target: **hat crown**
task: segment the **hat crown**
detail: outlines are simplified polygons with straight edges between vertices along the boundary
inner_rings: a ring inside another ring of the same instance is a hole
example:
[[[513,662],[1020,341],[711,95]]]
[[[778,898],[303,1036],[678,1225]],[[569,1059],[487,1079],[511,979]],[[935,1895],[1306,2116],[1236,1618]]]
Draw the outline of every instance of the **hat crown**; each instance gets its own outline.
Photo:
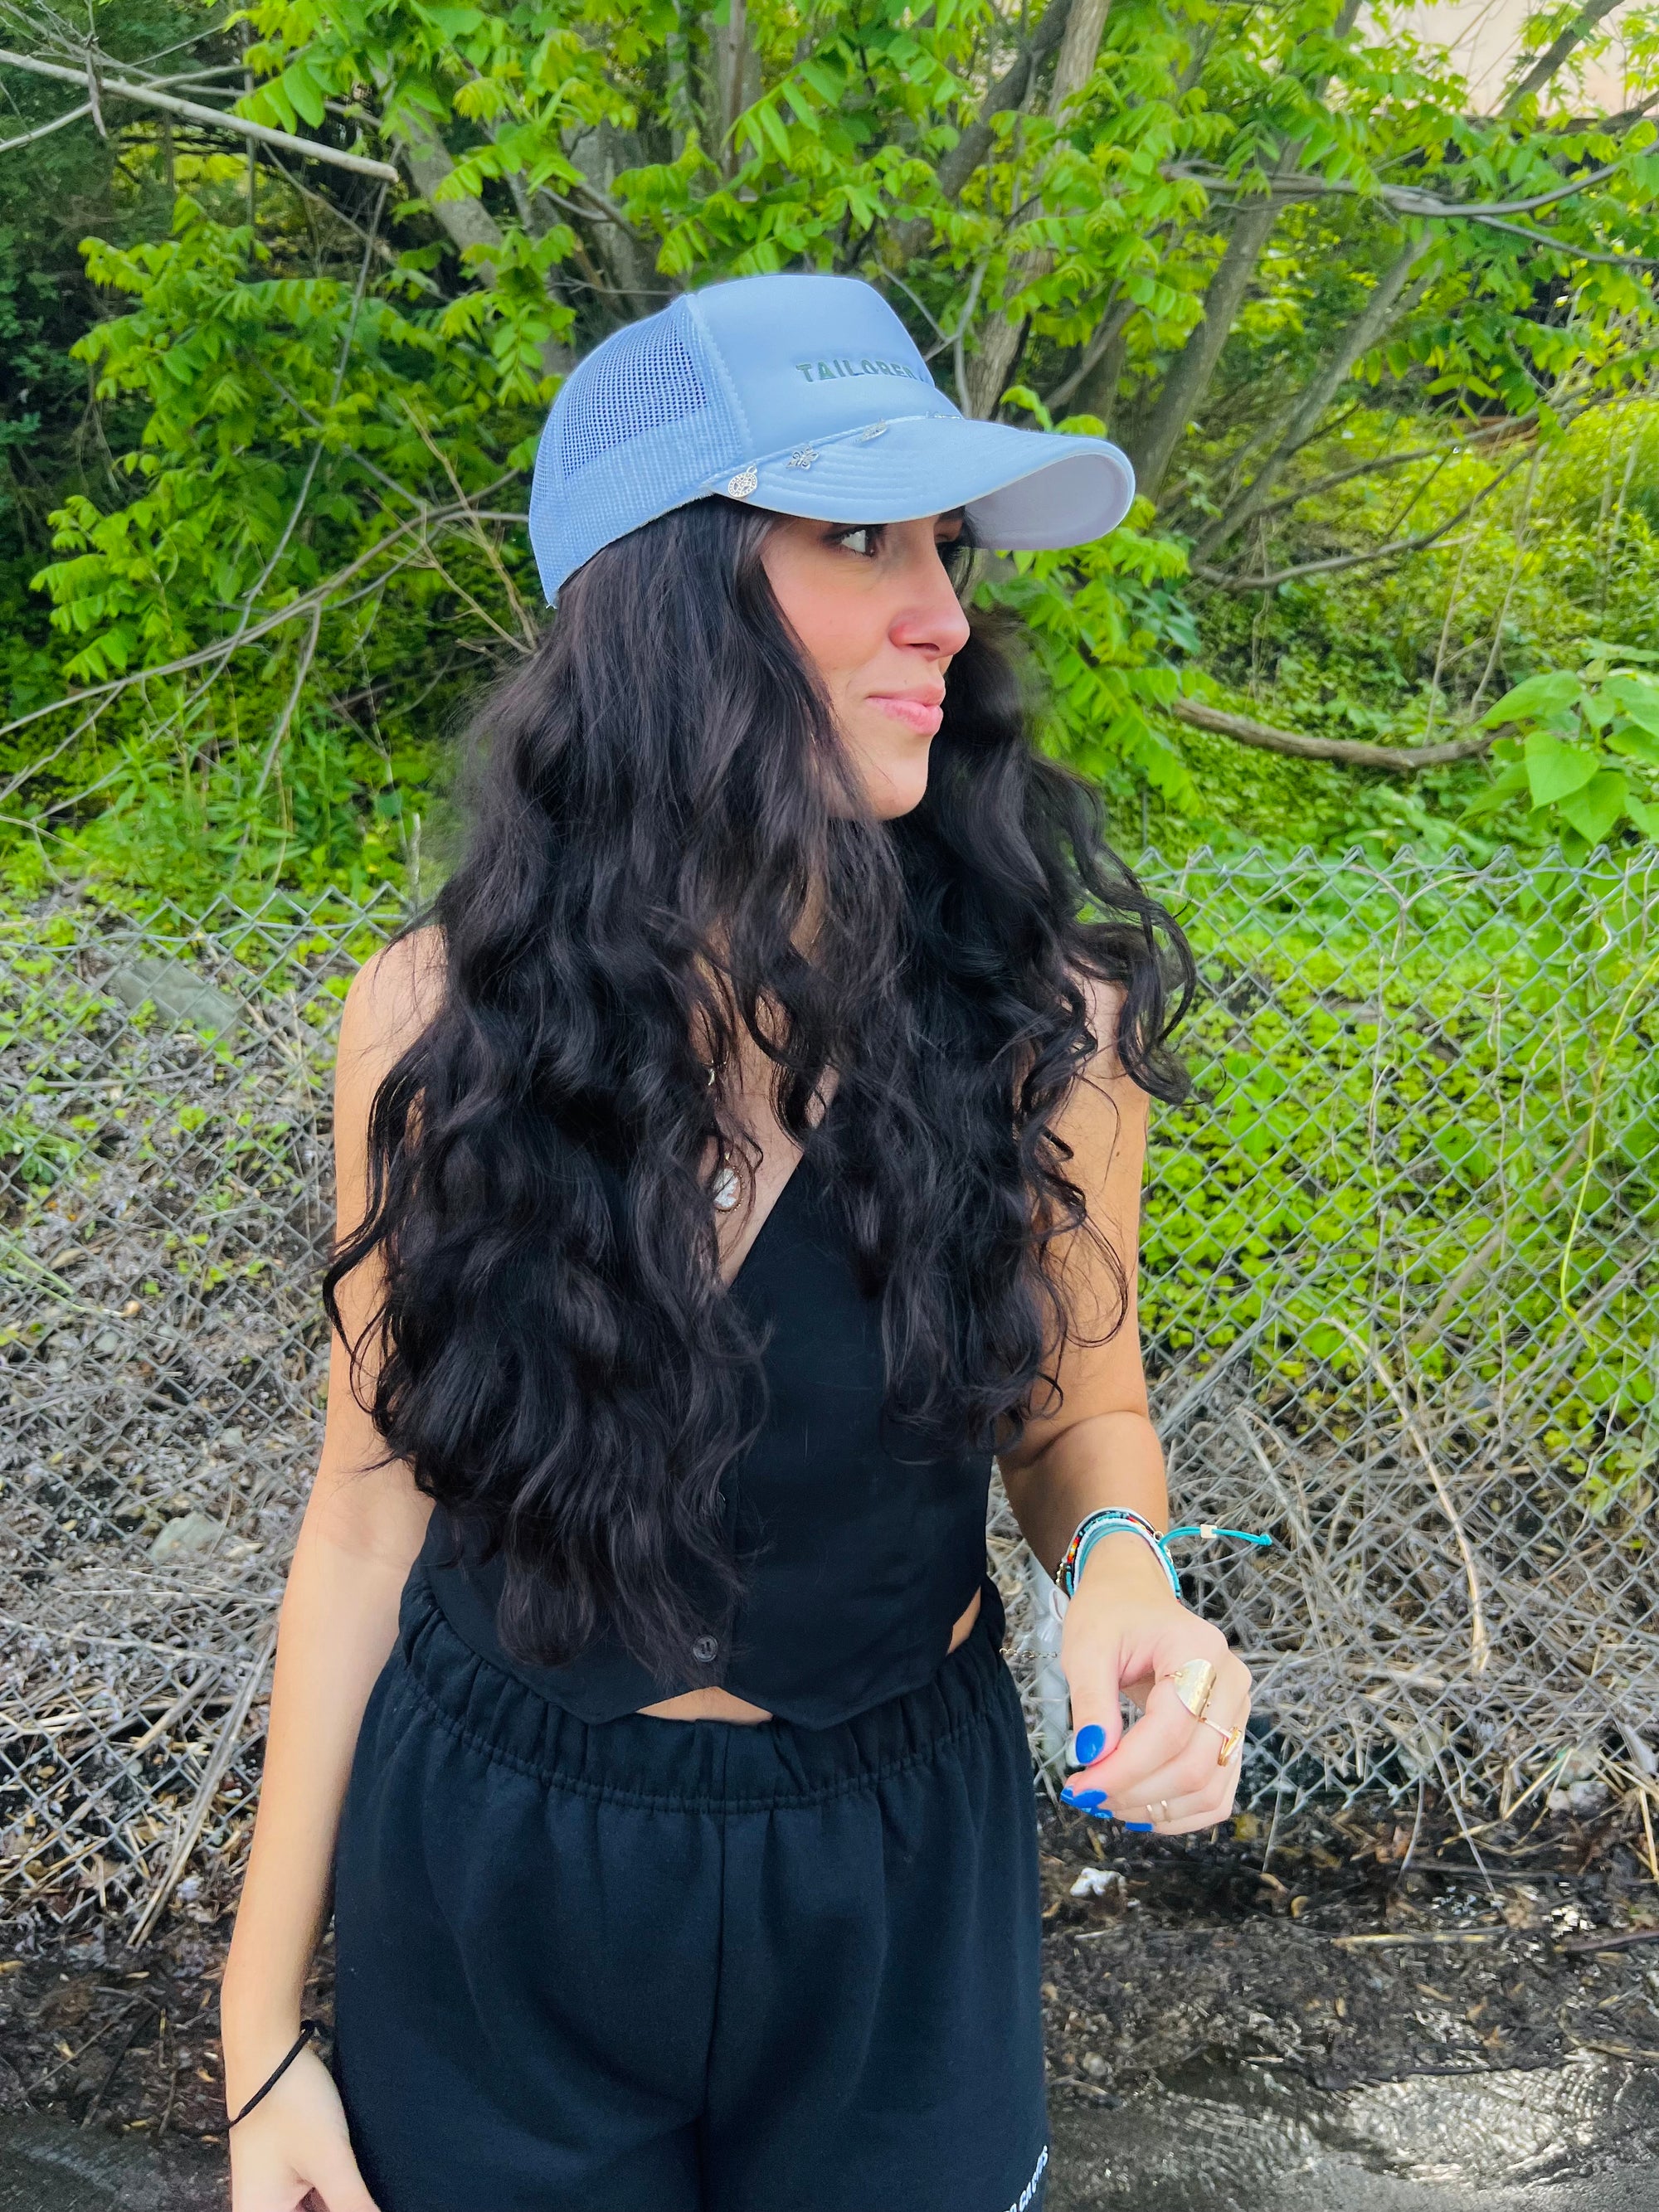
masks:
[[[555,400],[538,447],[530,512],[532,539],[549,599],[567,575],[600,547],[674,507],[706,494],[720,477],[809,442],[901,416],[958,413],[934,383],[908,332],[881,295],[860,279],[813,274],[770,274],[713,284],[610,335],[569,374]]]

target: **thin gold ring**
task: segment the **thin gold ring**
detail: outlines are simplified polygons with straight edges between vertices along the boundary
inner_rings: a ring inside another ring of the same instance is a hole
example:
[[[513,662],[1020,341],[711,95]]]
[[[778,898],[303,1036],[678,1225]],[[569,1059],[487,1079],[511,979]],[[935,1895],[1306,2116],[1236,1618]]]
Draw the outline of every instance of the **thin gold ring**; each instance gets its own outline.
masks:
[[[1224,1767],[1231,1764],[1238,1753],[1245,1735],[1245,1726],[1243,1723],[1231,1729],[1223,1729],[1218,1723],[1206,1719],[1204,1723],[1214,1729],[1222,1739],[1217,1765]]]
[[[1148,1804],[1147,1808],[1155,1823],[1166,1822],[1170,1816],[1170,1808],[1168,1801],[1160,1800]]]

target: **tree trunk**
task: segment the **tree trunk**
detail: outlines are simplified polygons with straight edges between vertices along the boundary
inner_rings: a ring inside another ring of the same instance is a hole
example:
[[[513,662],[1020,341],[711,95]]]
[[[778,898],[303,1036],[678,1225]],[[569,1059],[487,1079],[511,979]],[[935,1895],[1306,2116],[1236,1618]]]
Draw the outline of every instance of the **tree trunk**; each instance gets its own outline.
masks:
[[[1006,71],[988,90],[975,119],[963,132],[956,146],[941,157],[936,173],[940,191],[945,198],[954,199],[985,159],[994,139],[995,118],[1022,105],[1027,94],[1033,72],[1048,53],[1063,41],[1073,0],[1051,0],[1025,46]]]
[[[1278,212],[1274,197],[1269,191],[1239,214],[1220,263],[1206,294],[1202,316],[1172,364],[1154,408],[1124,442],[1135,468],[1138,490],[1155,501],[1179,441],[1206,391]]]
[[[738,118],[758,94],[758,84],[755,82],[756,59],[750,40],[746,0],[726,0],[726,21],[710,20],[708,29],[714,114],[717,139],[714,154],[723,175],[729,179],[738,166],[738,153],[730,137]]]
[[[437,187],[453,173],[455,164],[434,129],[422,120],[405,117],[399,127],[403,165],[435,219],[460,251],[477,246],[500,251],[504,234],[481,201],[477,198],[433,200]],[[544,374],[563,376],[574,364],[569,350],[550,336],[539,350]]]
[[[1110,0],[1071,0],[1048,102],[1049,117],[1058,121],[1066,102],[1085,85],[1093,73],[1109,10]],[[968,367],[969,412],[981,419],[994,414],[1021,347],[1027,318],[1004,311],[990,319],[979,335],[978,348]],[[1045,251],[1017,255],[1009,270],[1008,290],[1016,294],[1046,272],[1053,258]],[[1056,10],[1051,6],[1042,21],[1044,28]]]
[[[1400,312],[1412,273],[1432,247],[1419,239],[1408,243],[1378,281],[1360,314],[1354,319],[1302,394],[1283,435],[1243,494],[1200,538],[1196,550],[1206,553],[1237,534],[1260,510],[1288,461],[1314,436],[1333,398],[1358,362],[1382,338]],[[1419,295],[1425,278],[1414,289]]]
[[[939,191],[945,199],[954,200],[985,160],[994,142],[995,118],[1024,105],[1034,73],[1046,56],[1062,42],[1073,0],[1049,0],[1048,7],[1007,70],[988,89],[975,119],[963,130],[957,143],[941,157],[935,173]],[[908,260],[924,251],[932,237],[932,222],[925,217],[895,224],[891,235],[901,256]]]

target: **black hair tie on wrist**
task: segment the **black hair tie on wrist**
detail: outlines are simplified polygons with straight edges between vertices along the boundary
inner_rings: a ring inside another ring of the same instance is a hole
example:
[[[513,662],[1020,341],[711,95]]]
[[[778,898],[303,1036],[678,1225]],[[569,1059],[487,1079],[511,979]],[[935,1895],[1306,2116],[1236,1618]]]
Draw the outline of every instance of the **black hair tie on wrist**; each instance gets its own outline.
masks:
[[[273,2088],[310,2041],[323,2032],[321,2023],[313,2020],[304,2020],[296,2040],[267,2079],[228,2123],[228,2128],[233,2128],[249,2114]]]

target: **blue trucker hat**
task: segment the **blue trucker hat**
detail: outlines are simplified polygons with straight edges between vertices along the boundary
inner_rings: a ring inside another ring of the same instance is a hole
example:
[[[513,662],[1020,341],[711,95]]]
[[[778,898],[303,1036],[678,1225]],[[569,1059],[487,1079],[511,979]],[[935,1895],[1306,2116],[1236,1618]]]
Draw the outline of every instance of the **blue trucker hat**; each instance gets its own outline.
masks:
[[[550,605],[568,577],[602,547],[678,507],[716,493],[792,515],[853,523],[896,521],[963,507],[978,543],[1000,550],[1064,546],[1091,542],[1121,522],[1134,495],[1133,469],[1121,451],[1103,438],[1047,433],[966,417],[937,386],[903,325],[877,289],[860,279],[816,274],[771,274],[714,283],[611,335],[575,367],[556,398],[538,446],[529,512],[531,541]]]

